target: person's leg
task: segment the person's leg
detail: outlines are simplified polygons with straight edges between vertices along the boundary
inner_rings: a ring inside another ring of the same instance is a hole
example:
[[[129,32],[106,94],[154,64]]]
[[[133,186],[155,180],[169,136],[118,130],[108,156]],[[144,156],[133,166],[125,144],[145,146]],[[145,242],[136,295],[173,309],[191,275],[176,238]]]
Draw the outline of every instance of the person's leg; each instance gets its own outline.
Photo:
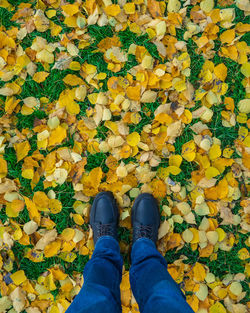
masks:
[[[122,274],[122,259],[118,242],[112,236],[104,236],[97,241],[92,257],[86,265],[84,269],[84,283],[80,292],[76,297],[66,312],[67,313],[87,313],[91,312],[98,313],[121,313],[120,285]]]
[[[121,313],[120,286],[122,275],[122,265],[123,263],[117,238],[118,210],[115,200],[112,194],[108,192],[102,192],[96,196],[96,197],[91,208],[90,217],[90,223],[93,230],[93,236],[95,245],[95,249],[91,259],[86,265],[84,269],[84,283],[80,292],[76,297],[66,312],[67,313],[87,313],[91,312],[98,313]]]
[[[193,311],[186,301],[184,296],[180,288],[167,271],[167,264],[165,260],[157,250],[153,241],[147,238],[141,238],[134,243],[131,254],[132,264],[130,271],[130,281],[132,290],[140,309],[141,313],[193,313]]]
[[[155,244],[157,240],[160,221],[159,211],[157,203],[152,195],[146,193],[140,195],[136,200],[133,206],[132,211],[133,239],[133,243],[131,256],[132,264],[130,271],[130,281],[132,290],[140,309],[140,313],[193,313],[193,311],[186,301],[185,297],[177,284],[170,275],[167,270],[167,264],[165,260],[157,250]]]

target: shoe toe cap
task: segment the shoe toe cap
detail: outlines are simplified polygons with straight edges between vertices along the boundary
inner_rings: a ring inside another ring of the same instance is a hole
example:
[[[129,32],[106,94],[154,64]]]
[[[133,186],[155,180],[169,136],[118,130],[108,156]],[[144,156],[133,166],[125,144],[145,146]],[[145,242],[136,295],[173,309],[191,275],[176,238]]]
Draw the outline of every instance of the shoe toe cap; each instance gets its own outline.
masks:
[[[150,194],[142,194],[135,204],[134,213],[134,221],[144,225],[149,225],[157,223],[158,225],[159,219],[159,211],[157,203],[154,197]]]
[[[109,193],[103,192],[103,193],[98,194],[94,201],[92,206],[91,213],[91,223],[96,223],[107,224],[116,222],[117,216],[117,209],[113,195]]]

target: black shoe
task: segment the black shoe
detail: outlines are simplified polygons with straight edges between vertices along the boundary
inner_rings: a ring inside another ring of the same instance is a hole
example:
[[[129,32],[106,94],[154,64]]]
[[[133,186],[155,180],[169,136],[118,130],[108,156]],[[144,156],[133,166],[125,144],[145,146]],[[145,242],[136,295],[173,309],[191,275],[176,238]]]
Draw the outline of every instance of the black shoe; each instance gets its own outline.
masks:
[[[133,237],[133,243],[140,238],[146,238],[151,239],[155,244],[158,238],[158,230],[160,223],[160,217],[158,205],[156,200],[151,194],[147,193],[143,193],[137,197],[134,203],[132,210],[132,215]]]
[[[100,192],[95,198],[92,205],[90,215],[90,224],[92,228],[93,232],[94,243],[96,243],[99,238],[103,236],[111,236],[117,240],[118,240],[117,228],[118,224],[118,220],[119,214],[117,205],[113,195],[111,192]]]

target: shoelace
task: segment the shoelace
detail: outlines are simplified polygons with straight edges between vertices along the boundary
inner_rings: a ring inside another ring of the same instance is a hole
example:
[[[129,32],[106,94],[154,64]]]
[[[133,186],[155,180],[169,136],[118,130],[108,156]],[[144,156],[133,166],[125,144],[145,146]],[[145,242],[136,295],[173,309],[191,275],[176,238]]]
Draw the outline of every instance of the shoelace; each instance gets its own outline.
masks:
[[[135,237],[140,238],[144,237],[148,238],[152,238],[153,234],[153,227],[149,225],[139,225],[141,226],[136,226],[134,229],[134,233]]]
[[[112,236],[114,236],[113,227],[111,224],[99,224],[95,227],[97,227],[97,233],[98,237],[107,235]]]

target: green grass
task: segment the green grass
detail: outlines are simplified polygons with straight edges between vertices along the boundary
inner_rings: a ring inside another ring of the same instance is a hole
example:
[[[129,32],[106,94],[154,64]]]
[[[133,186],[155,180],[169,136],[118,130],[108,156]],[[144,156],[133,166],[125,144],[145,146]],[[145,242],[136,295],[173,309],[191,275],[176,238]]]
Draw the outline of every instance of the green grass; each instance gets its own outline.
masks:
[[[62,77],[65,76],[69,72],[65,71],[60,72],[60,71],[55,69],[50,72],[50,74],[44,82],[40,84],[36,82],[30,77],[27,79],[22,87],[22,91],[19,98],[23,99],[29,96],[32,96],[38,98],[44,97],[48,97],[51,102],[58,99],[61,93],[66,87],[64,83],[62,81]],[[42,67],[40,70],[43,71]]]
[[[8,29],[13,26],[13,22],[10,21],[10,20],[12,16],[11,11],[10,13],[7,9],[3,8],[0,7],[0,26],[4,26],[7,30]]]
[[[87,153],[87,163],[85,167],[86,170],[89,171],[97,167],[101,167],[105,173],[106,172],[108,171],[107,165],[106,167],[105,163],[106,159],[107,159],[107,155],[101,152],[94,154]]]

